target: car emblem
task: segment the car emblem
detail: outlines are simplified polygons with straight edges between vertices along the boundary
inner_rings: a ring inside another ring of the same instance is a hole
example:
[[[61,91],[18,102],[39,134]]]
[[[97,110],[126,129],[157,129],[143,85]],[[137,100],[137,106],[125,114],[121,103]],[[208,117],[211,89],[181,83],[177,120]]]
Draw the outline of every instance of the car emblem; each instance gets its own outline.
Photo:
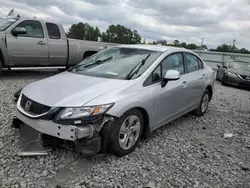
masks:
[[[25,105],[25,110],[29,111],[31,108],[32,102],[28,100]]]
[[[250,80],[250,77],[246,77],[246,80]]]

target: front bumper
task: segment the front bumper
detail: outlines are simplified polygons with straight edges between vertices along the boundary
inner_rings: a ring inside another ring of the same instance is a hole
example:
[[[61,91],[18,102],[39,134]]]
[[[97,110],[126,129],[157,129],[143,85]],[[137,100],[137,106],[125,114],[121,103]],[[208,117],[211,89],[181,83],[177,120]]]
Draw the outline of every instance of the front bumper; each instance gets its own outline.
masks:
[[[229,84],[227,85],[232,85],[238,87],[250,88],[250,81],[239,78],[233,77],[231,77],[227,75],[225,75],[223,79],[224,83]]]
[[[40,132],[45,134],[59,138],[65,140],[76,141],[74,140],[90,137],[92,137],[94,133],[94,128],[90,125],[77,126],[69,125],[63,125],[55,123],[53,121],[38,119],[32,119],[25,116],[18,111],[17,111],[16,115],[18,119],[19,119],[27,125]]]
[[[21,156],[47,155],[50,150],[51,152],[51,147],[44,147],[44,143],[49,142],[49,146],[53,145],[53,149],[55,141],[64,147],[70,149],[74,150],[78,152],[87,157],[95,155],[106,147],[107,142],[106,138],[102,137],[103,132],[102,130],[105,125],[113,122],[114,118],[110,116],[104,116],[101,121],[97,122],[93,124],[89,123],[77,126],[73,125],[64,125],[56,123],[51,120],[36,119],[32,119],[17,111],[15,119],[13,117],[12,127],[20,129],[20,140],[22,141],[18,155]]]

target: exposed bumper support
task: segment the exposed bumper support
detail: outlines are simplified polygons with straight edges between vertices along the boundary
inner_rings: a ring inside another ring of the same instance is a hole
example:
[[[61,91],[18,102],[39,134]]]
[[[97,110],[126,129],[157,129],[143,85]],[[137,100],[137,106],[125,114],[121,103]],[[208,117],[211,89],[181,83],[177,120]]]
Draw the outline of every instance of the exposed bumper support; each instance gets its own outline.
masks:
[[[97,154],[102,148],[102,142],[104,141],[100,135],[100,132],[106,123],[111,122],[115,119],[112,117],[104,117],[102,121],[97,124],[88,124],[80,126],[64,125],[58,124],[52,121],[39,119],[32,119],[25,116],[19,112],[17,112],[17,117],[13,118],[12,127],[20,129],[21,145],[21,149],[18,155],[23,156],[46,155],[53,149],[44,146],[44,139],[42,139],[42,136],[48,137],[59,140],[62,142],[67,143],[67,142],[71,143],[70,149],[73,149],[79,152],[85,156],[92,156]]]
[[[78,139],[85,138],[90,136],[94,133],[92,133],[90,125],[79,126],[67,125],[63,125],[52,122],[54,121],[50,121],[39,119],[31,119],[18,112],[18,110],[16,115],[18,119],[19,119],[26,124],[36,130],[42,133],[46,134],[62,139],[67,140],[74,141]]]

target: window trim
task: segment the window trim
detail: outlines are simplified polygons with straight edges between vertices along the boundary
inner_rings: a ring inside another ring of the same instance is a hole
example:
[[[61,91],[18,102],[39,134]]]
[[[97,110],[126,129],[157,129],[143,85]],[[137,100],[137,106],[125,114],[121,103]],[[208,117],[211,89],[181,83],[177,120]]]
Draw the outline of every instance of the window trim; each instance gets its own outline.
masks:
[[[45,35],[43,26],[41,22],[36,20],[25,20],[21,22],[16,25],[13,29],[17,27],[22,23],[28,21],[38,22],[41,26],[42,29],[43,37],[38,37],[24,36],[18,35],[17,37],[33,38],[38,39],[44,39],[45,37]],[[12,36],[15,36],[12,34],[11,32]]]
[[[184,55],[185,62],[186,72],[187,74],[190,73],[198,71],[202,69],[204,69],[203,61],[195,54],[189,52],[185,52],[183,53]],[[197,59],[197,61],[199,69],[191,72],[188,71],[187,61],[186,54],[190,54],[196,57]],[[201,67],[199,62],[198,61],[199,59],[202,63],[202,67]]]
[[[161,61],[154,69],[145,80],[143,83],[143,87],[147,87],[148,86],[153,85],[162,81],[163,77],[162,72],[162,63],[165,59],[171,55],[178,53],[180,53],[182,55],[183,61],[184,73],[179,76],[181,76],[186,74],[187,72],[185,60],[184,52],[182,51],[178,52],[174,52],[170,54],[169,54],[162,59]],[[154,71],[158,68],[159,65],[161,69],[161,79],[158,81],[153,82],[149,83],[147,83],[150,78],[152,78],[152,75]]]
[[[62,38],[61,34],[60,29],[57,24],[49,22],[46,22],[45,24],[47,31],[48,35],[48,39],[55,40],[60,40]],[[47,25],[47,24],[51,24],[55,25],[58,29],[60,38],[55,38],[57,39],[53,38],[50,38],[49,31]]]

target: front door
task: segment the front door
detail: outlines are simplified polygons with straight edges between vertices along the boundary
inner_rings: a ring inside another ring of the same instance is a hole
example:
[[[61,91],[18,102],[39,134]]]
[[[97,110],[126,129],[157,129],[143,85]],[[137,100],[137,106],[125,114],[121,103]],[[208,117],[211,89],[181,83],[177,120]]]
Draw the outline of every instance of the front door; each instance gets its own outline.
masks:
[[[10,65],[21,66],[37,66],[48,65],[48,52],[47,39],[46,39],[42,25],[39,21],[30,20],[26,20],[18,24],[16,27],[22,27],[26,29],[27,33],[25,34],[21,34],[17,36],[13,36],[10,31],[7,35],[7,40],[8,50],[10,61]]]
[[[186,80],[184,66],[183,54],[181,53],[174,53],[169,55],[163,60],[159,66],[155,71],[153,75],[161,69],[161,76],[160,80],[162,79],[168,70],[178,70],[180,73],[180,79],[175,81],[169,81],[166,85],[165,87],[161,87],[161,83],[160,82],[153,85],[155,91],[154,104],[154,121],[156,122],[156,126],[159,125],[163,124],[165,122],[170,120],[176,116],[178,116],[181,112],[185,110],[186,106],[186,102],[185,98],[186,94],[186,84],[185,86]]]

